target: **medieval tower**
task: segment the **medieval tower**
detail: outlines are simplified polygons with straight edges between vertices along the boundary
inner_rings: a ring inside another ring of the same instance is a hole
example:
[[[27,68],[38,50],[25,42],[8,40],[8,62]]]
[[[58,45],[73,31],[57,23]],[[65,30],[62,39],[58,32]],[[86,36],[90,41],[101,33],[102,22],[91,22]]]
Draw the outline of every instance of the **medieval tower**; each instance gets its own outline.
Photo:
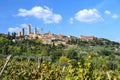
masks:
[[[31,25],[28,25],[28,35],[31,34]]]
[[[42,27],[40,32],[42,33],[40,34],[44,34],[44,31]]]
[[[21,32],[22,31],[18,32],[18,36],[21,36]]]
[[[34,35],[38,34],[37,33],[37,28],[35,28],[34,31]]]
[[[22,28],[21,33],[22,36],[24,36],[24,28]]]

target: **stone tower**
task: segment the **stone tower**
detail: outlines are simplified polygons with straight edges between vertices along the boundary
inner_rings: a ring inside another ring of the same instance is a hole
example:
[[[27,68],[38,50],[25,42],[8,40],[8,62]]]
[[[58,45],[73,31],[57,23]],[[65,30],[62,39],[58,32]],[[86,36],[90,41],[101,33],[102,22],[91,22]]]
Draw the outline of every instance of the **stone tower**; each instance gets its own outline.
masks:
[[[42,33],[40,34],[44,34],[44,31],[42,27],[40,32]]]
[[[21,32],[22,31],[18,32],[18,36],[21,36]]]
[[[28,35],[31,34],[31,25],[28,25]]]
[[[38,34],[37,33],[37,28],[35,28],[34,31],[34,35]]]
[[[21,33],[22,36],[24,36],[24,28],[22,28]]]

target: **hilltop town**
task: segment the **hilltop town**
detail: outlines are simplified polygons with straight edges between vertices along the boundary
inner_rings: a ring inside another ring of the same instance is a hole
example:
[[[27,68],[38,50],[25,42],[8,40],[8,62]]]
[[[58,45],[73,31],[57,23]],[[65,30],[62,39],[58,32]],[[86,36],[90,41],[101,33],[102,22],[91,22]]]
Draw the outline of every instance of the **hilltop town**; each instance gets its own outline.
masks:
[[[67,42],[72,39],[77,39],[77,37],[71,36],[66,36],[63,34],[57,34],[59,35],[55,34],[54,34],[49,31],[48,33],[44,33],[43,30],[44,29],[41,29],[41,33],[38,33],[37,28],[34,28],[34,32],[31,32],[31,25],[28,25],[27,30],[27,34],[25,34],[25,31],[23,27],[22,30],[18,32],[17,37],[23,36],[25,39],[37,39],[37,38],[41,39],[43,44],[52,44],[54,40],[54,43],[55,45],[60,44],[66,45],[66,41]],[[80,39],[83,41],[93,41],[95,37],[93,36],[80,36]],[[14,41],[17,40],[16,38]]]

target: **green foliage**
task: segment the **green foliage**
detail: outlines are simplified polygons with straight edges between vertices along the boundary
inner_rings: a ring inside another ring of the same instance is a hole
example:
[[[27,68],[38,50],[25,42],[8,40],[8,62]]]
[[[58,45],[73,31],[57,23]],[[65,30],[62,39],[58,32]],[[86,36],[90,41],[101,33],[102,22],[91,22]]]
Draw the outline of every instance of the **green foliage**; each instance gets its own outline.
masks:
[[[98,53],[103,56],[109,56],[113,53],[111,51],[104,49],[98,52]]]
[[[69,60],[67,57],[63,56],[61,56],[59,60],[61,62],[68,62]]]
[[[0,80],[47,80],[109,80],[114,79],[118,80],[120,78],[119,74],[120,68],[120,63],[119,65],[120,60],[120,56],[119,58],[120,52],[120,47],[119,49],[120,44],[103,38],[99,39],[96,38],[93,42],[86,41],[82,41],[79,39],[72,37],[72,39],[67,42],[70,45],[66,46],[62,45],[64,44],[55,45],[54,43],[52,44],[43,44],[41,43],[41,39],[29,40],[28,39],[24,40],[23,35],[21,38],[20,36],[20,41],[15,43],[11,40],[12,38],[8,39],[4,36],[0,36],[0,70],[1,70],[5,62],[5,58],[8,54],[12,54],[12,60],[8,63],[7,67],[4,72],[2,76],[0,76]],[[42,57],[43,58],[43,62],[40,68],[38,69],[37,63],[37,59],[38,57]],[[10,34],[9,37],[11,37]],[[15,37],[15,35],[12,36]]]
[[[78,54],[77,53],[74,49],[71,49],[65,54],[68,58],[73,59],[77,59]]]
[[[69,59],[68,61],[68,65],[64,66],[59,65],[54,63],[43,61],[43,62],[40,68],[37,67],[37,61],[33,61],[27,62],[26,60],[20,61],[18,61],[14,60],[14,59],[9,62],[5,70],[1,76],[0,77],[1,80],[34,80],[32,79],[37,80],[106,80],[110,79],[108,80],[114,79],[112,80],[116,79],[115,80],[119,79],[119,71],[116,70],[116,71],[111,70],[103,71],[95,69],[94,65],[92,61],[93,61],[92,54],[89,53],[85,61],[83,62],[79,61],[78,60],[77,65],[76,67],[72,65],[72,63]],[[4,57],[1,61],[0,59],[0,70],[1,70],[4,64],[5,60],[5,59]],[[63,55],[60,59],[60,61],[63,61],[63,57],[65,59],[68,59],[64,56]]]

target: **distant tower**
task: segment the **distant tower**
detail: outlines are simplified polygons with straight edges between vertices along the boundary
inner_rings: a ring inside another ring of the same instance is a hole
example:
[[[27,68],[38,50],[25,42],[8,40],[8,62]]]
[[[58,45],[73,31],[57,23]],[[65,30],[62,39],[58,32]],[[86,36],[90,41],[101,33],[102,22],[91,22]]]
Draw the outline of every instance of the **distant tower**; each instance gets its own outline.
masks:
[[[51,34],[51,31],[49,29],[48,33]]]
[[[44,32],[42,27],[41,30],[41,34],[45,33]]]
[[[21,32],[18,32],[18,36],[21,36]]]
[[[31,34],[31,25],[28,25],[28,35]]]
[[[21,33],[22,36],[24,36],[24,28],[22,28]]]
[[[37,28],[34,29],[34,33],[36,36],[37,32]]]
[[[18,36],[21,36],[21,30],[18,34]]]

